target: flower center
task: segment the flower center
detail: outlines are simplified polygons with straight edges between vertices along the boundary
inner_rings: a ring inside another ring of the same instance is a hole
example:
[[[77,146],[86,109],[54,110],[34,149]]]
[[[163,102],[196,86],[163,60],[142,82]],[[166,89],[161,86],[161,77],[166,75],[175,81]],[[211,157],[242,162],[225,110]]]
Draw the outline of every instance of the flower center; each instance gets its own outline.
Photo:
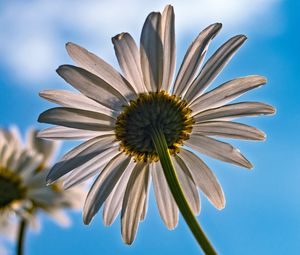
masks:
[[[175,95],[170,95],[164,91],[158,92],[151,92],[148,94],[141,94],[134,100],[130,101],[129,105],[124,107],[123,112],[118,116],[115,128],[115,133],[117,138],[120,142],[120,149],[128,155],[132,156],[139,161],[157,161],[158,157],[151,136],[154,129],[159,129],[164,133],[170,153],[174,154],[179,152],[179,148],[183,143],[183,141],[188,139],[191,132],[194,121],[191,115],[191,111],[186,102]]]
[[[20,178],[12,172],[4,168],[0,167],[0,210],[4,208],[14,202],[24,197],[24,188],[22,187]]]

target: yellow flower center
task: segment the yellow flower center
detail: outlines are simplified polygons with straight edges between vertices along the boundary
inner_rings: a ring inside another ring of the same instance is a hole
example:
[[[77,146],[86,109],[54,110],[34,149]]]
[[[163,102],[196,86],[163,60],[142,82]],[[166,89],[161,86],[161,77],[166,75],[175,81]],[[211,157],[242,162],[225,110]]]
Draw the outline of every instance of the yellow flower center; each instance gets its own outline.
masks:
[[[183,143],[183,141],[188,139],[191,132],[194,121],[191,115],[191,109],[187,105],[186,101],[182,100],[178,97],[174,95],[170,95],[164,91],[158,92],[151,92],[147,94],[141,94],[134,100],[130,101],[129,105],[124,107],[123,112],[118,116],[115,128],[115,134],[120,143],[120,149],[125,153],[133,157],[138,161],[156,161],[159,159],[151,138],[151,132],[155,129],[160,129],[164,133],[170,153],[174,154],[179,152],[179,148]]]
[[[0,168],[0,210],[5,208],[6,207],[11,205],[15,202],[23,198],[24,198],[25,193],[25,189],[26,188],[22,187],[22,183],[20,177],[11,171],[5,168],[1,167]]]

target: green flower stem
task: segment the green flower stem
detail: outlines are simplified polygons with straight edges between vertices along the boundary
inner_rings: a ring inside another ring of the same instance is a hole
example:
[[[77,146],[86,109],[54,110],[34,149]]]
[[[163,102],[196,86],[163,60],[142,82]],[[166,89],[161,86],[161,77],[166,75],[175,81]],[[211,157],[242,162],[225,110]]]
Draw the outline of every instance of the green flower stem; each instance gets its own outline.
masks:
[[[18,235],[17,244],[17,253],[15,254],[19,255],[23,255],[24,253],[24,242],[26,229],[28,224],[27,220],[23,219],[20,222]]]
[[[217,254],[212,245],[201,228],[195,216],[190,207],[182,189],[177,176],[174,166],[173,166],[165,137],[162,131],[158,129],[153,128],[153,133],[151,134],[152,140],[154,144],[162,166],[168,185],[173,196],[178,206],[181,213],[193,234],[204,253],[210,255]]]

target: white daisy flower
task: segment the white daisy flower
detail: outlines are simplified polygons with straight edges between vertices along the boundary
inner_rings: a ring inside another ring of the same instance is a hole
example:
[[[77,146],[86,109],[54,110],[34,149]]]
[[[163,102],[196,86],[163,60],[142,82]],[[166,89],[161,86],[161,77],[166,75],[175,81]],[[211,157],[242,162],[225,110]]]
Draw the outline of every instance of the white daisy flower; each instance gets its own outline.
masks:
[[[85,201],[83,218],[87,225],[103,205],[103,220],[105,225],[111,225],[121,210],[121,223],[123,240],[128,244],[133,242],[140,221],[146,217],[150,179],[152,179],[159,212],[166,226],[170,229],[174,229],[178,221],[178,207],[195,235],[190,218],[200,213],[199,188],[216,208],[221,209],[225,206],[225,198],[221,187],[216,177],[210,169],[196,154],[198,152],[222,161],[250,169],[252,165],[236,148],[215,138],[220,137],[248,140],[265,140],[265,134],[254,127],[231,121],[241,117],[273,114],[275,110],[272,106],[257,102],[247,102],[229,103],[243,94],[266,83],[266,78],[256,75],[237,78],[226,82],[214,89],[206,92],[209,86],[245,41],[245,35],[237,35],[227,41],[202,65],[209,44],[221,29],[221,24],[217,23],[209,26],[199,34],[188,49],[174,82],[172,82],[175,68],[175,36],[173,8],[168,5],[162,13],[154,12],[149,14],[143,26],[139,48],[129,33],[122,33],[113,37],[112,41],[122,74],[96,55],[73,43],[67,43],[66,47],[70,56],[78,66],[64,65],[57,68],[57,74],[81,93],[59,90],[48,90],[40,93],[41,97],[63,106],[46,110],[39,117],[39,122],[58,125],[39,132],[39,137],[51,139],[82,139],[86,141],[67,153],[51,170],[47,178],[49,185],[64,176],[64,187],[68,188],[80,183],[93,176],[98,175]]]
[[[25,145],[22,144],[18,130],[15,128],[11,130],[0,129],[0,217],[1,225],[9,229],[15,228],[16,222],[15,218],[11,219],[13,215],[20,217],[20,226],[24,225],[29,221],[33,227],[37,228],[39,224],[37,213],[41,211],[47,213],[50,217],[63,226],[69,226],[70,220],[63,210],[66,208],[78,208],[82,205],[84,193],[82,187],[79,187],[68,191],[64,191],[60,183],[50,186],[46,186],[45,178],[49,172],[49,162],[52,158],[57,146],[56,142],[45,141],[36,137],[37,131],[32,129],[27,132],[27,141]]]

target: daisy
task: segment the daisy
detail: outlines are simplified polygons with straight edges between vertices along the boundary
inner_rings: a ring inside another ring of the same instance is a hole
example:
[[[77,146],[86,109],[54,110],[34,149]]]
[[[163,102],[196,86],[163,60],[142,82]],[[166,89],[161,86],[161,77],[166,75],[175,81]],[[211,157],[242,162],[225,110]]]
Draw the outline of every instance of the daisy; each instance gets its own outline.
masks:
[[[139,48],[129,33],[121,33],[112,38],[117,59],[122,71],[122,75],[98,56],[73,43],[67,43],[66,47],[69,54],[77,66],[63,65],[57,69],[57,74],[81,93],[59,90],[48,90],[40,93],[41,97],[62,106],[45,111],[39,117],[39,122],[57,125],[39,132],[39,137],[51,139],[79,139],[86,140],[65,155],[51,170],[47,178],[48,185],[63,177],[65,189],[71,187],[86,180],[94,175],[98,175],[91,188],[85,202],[83,217],[84,223],[88,224],[103,205],[103,220],[105,225],[111,225],[121,211],[121,230],[124,243],[131,244],[134,240],[139,223],[146,216],[150,181],[152,180],[159,212],[166,226],[170,229],[174,229],[178,221],[178,207],[197,240],[206,252],[213,252],[194,216],[200,213],[199,188],[216,208],[221,209],[225,207],[225,198],[221,187],[216,177],[210,169],[198,156],[198,152],[222,161],[246,168],[252,168],[251,164],[236,148],[215,138],[220,137],[250,140],[265,140],[265,134],[254,127],[231,121],[241,117],[273,114],[275,110],[272,106],[257,102],[229,103],[243,94],[266,83],[266,78],[256,75],[237,78],[226,82],[216,88],[206,92],[209,86],[245,41],[245,35],[237,35],[227,41],[202,65],[209,44],[221,29],[221,23],[213,24],[204,29],[191,44],[186,53],[174,82],[172,82],[175,68],[175,47],[174,14],[172,6],[167,5],[162,13],[154,12],[147,17],[142,30]]]
[[[46,176],[49,172],[49,164],[56,149],[57,143],[43,140],[36,137],[37,131],[32,129],[28,130],[26,146],[22,144],[18,130],[15,128],[11,130],[0,129],[0,220],[2,229],[11,229],[15,228],[16,222],[16,217],[20,219],[19,241],[20,243],[18,254],[22,254],[22,240],[27,223],[30,222],[33,226],[37,227],[39,223],[37,213],[42,212],[46,213],[61,225],[66,226],[70,224],[70,220],[63,210],[66,208],[78,208],[82,205],[81,201],[84,194],[82,188],[78,188],[68,191],[64,191],[59,183],[47,187],[45,181]],[[1,231],[4,237],[5,233]]]

